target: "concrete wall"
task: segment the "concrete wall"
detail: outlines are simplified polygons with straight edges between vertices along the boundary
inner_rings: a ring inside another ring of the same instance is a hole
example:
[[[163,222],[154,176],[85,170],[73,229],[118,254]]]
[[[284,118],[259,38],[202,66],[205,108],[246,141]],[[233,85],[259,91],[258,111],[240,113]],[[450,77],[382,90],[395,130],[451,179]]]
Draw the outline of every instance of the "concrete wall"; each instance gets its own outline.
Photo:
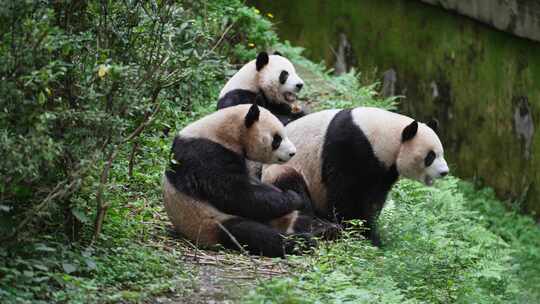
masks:
[[[536,0],[420,0],[423,2],[443,7],[448,10],[454,11],[482,22],[504,31],[509,32],[518,36],[540,41],[540,1]]]

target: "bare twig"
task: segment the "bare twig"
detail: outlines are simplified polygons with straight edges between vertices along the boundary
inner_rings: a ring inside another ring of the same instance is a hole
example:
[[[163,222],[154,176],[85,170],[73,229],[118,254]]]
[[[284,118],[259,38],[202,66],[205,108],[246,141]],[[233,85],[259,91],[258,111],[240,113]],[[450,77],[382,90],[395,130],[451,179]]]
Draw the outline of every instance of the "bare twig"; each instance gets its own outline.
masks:
[[[128,170],[128,175],[131,179],[133,175],[133,173],[134,161],[137,149],[138,149],[138,141],[135,141],[132,148],[129,159]]]
[[[251,262],[253,271],[255,275],[255,278],[258,282],[261,279],[259,275],[258,269],[259,264],[240,244],[237,240],[220,222],[216,221],[216,222],[221,229],[228,235],[235,244],[242,252],[244,255],[248,257]]]
[[[251,258],[251,257],[247,251],[245,249],[229,231],[229,230],[222,225],[219,221],[215,221],[216,224],[230,237],[233,242],[239,249],[242,253]]]
[[[235,22],[232,22],[224,31],[218,40],[215,44],[210,50],[208,53],[212,53],[221,43],[224,38],[230,29],[234,26]]]
[[[107,210],[110,204],[103,202],[103,191],[106,183],[108,179],[110,169],[113,161],[116,156],[117,152],[117,147],[111,149],[107,162],[104,167],[100,179],[100,184],[99,184],[96,196],[97,212],[95,223],[94,233],[93,238],[93,242],[95,242],[101,232],[103,223],[105,216]]]
[[[142,123],[123,141],[123,143],[128,142],[135,138],[136,137],[143,131],[145,127],[151,123],[155,118],[155,115],[159,112],[160,108],[160,103],[159,103],[157,98],[162,88],[163,87],[159,87],[154,90],[154,91],[152,95],[152,104],[154,104],[154,110],[151,112],[146,113]]]

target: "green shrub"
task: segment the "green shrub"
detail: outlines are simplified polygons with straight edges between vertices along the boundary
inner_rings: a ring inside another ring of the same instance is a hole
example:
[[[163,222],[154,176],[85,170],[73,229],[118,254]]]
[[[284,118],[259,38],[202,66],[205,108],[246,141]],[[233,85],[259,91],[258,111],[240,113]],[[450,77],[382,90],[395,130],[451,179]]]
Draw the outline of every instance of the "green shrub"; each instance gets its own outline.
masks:
[[[1,303],[138,301],[156,293],[173,289],[175,282],[193,276],[183,269],[178,251],[170,252],[154,245],[165,232],[166,220],[162,212],[160,187],[161,177],[169,152],[172,135],[194,119],[214,111],[218,93],[233,67],[230,62],[243,62],[242,54],[229,46],[241,43],[248,49],[248,41],[255,41],[259,50],[267,48],[276,38],[274,32],[263,34],[271,24],[235,0],[227,1],[63,1],[51,3],[42,1],[3,1],[0,9],[0,52],[0,156],[0,298]],[[98,215],[103,219],[99,236],[94,232]]]
[[[470,185],[453,178],[448,178],[437,183],[437,188],[427,188],[416,182],[402,181],[396,186],[380,218],[384,247],[380,249],[373,248],[366,240],[359,239],[354,231],[346,232],[343,238],[333,243],[327,243],[312,256],[293,259],[297,269],[292,277],[276,279],[269,283],[262,285],[248,296],[247,301],[254,303],[270,302],[291,303],[335,303],[349,301],[356,303],[535,303],[540,300],[538,289],[539,240],[540,232],[533,222],[525,217],[507,212],[493,197],[474,191]],[[493,211],[482,210],[479,206],[495,207]],[[499,224],[494,226],[490,222]]]
[[[70,230],[72,238],[79,239],[81,228],[94,223],[96,201],[107,207],[107,193],[109,159],[114,172],[117,155],[138,145],[141,136],[158,135],[164,130],[177,130],[200,107],[214,102],[231,66],[225,55],[238,62],[254,58],[257,49],[264,49],[278,40],[269,22],[238,1],[206,2],[193,1],[175,2],[161,1],[129,2],[116,1],[60,2],[53,5],[46,2],[7,1],[0,11],[0,27],[7,29],[0,34],[0,94],[4,97],[0,101],[0,156],[3,161],[0,171],[2,178],[0,189],[0,233],[9,237],[40,227],[50,231]],[[253,41],[257,46],[248,49],[248,41]],[[243,46],[242,50],[232,49],[229,45]]]

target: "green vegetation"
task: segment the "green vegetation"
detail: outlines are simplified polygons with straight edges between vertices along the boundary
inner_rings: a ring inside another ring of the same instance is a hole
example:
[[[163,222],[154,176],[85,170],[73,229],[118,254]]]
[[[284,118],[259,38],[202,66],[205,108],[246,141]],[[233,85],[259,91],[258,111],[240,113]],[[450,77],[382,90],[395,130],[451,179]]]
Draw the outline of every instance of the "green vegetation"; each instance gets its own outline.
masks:
[[[168,221],[161,204],[161,177],[169,152],[172,135],[188,123],[214,110],[217,95],[226,78],[233,74],[237,66],[253,58],[258,51],[272,47],[293,60],[307,83],[301,99],[316,109],[362,105],[396,108],[395,99],[380,100],[377,96],[374,78],[352,72],[335,78],[320,64],[313,63],[302,56],[302,49],[279,41],[266,14],[246,7],[238,0],[165,2],[91,1],[82,6],[61,2],[49,6],[42,2],[10,1],[0,6],[0,26],[8,30],[0,34],[0,122],[0,155],[2,159],[0,193],[0,303],[94,303],[143,302],[159,295],[190,296],[202,281],[196,265],[185,262],[189,246],[173,239],[168,231]],[[385,247],[377,250],[358,237],[357,230],[347,231],[341,240],[324,244],[311,255],[289,258],[290,275],[277,277],[270,281],[261,280],[243,301],[260,303],[365,302],[467,302],[540,302],[540,231],[530,218],[506,210],[490,190],[477,191],[469,184],[450,177],[430,190],[414,182],[403,181],[397,186],[381,219]],[[242,259],[243,269],[260,266],[270,269],[271,260]],[[220,258],[229,261],[239,254],[235,253]]]
[[[540,232],[531,219],[505,210],[491,190],[476,191],[469,183],[462,182],[454,177],[439,182],[435,188],[427,188],[415,182],[401,181],[395,188],[380,221],[385,246],[381,249],[373,248],[367,241],[359,239],[356,231],[347,231],[343,239],[323,246],[314,255],[294,259],[299,274],[292,277],[275,279],[262,285],[247,298],[248,302],[263,303],[387,303],[538,303],[540,296],[539,290]]]
[[[162,174],[169,152],[172,135],[189,122],[214,110],[218,93],[226,78],[235,71],[232,63],[241,63],[255,56],[256,52],[276,43],[278,38],[270,28],[271,23],[240,2],[234,1],[93,1],[83,2],[3,1],[0,7],[0,48],[0,157],[2,161],[0,191],[0,303],[70,302],[74,303],[138,301],[164,291],[189,289],[190,284],[180,283],[194,276],[182,264],[182,249],[162,248],[163,239],[170,238],[166,230],[167,220],[162,210],[160,187]]]
[[[438,182],[434,188],[428,188],[416,182],[402,180],[395,187],[380,220],[382,237],[385,245],[382,249],[373,248],[369,242],[360,238],[357,230],[363,228],[359,222],[338,241],[324,244],[313,255],[291,258],[293,275],[262,283],[243,300],[250,303],[501,303],[536,303],[540,301],[540,230],[531,217],[520,215],[518,209],[509,212],[490,189],[478,190],[470,183],[452,177]],[[395,99],[377,100],[374,85],[362,86],[362,78],[353,71],[337,78],[325,73],[324,65],[313,63],[300,56],[302,49],[289,47],[288,43],[282,46],[301,69],[305,68],[316,76],[313,80],[324,79],[324,84],[307,82],[306,100],[319,100],[318,108],[351,107],[361,105],[377,106],[390,109],[395,107]],[[367,83],[374,83],[368,78]]]

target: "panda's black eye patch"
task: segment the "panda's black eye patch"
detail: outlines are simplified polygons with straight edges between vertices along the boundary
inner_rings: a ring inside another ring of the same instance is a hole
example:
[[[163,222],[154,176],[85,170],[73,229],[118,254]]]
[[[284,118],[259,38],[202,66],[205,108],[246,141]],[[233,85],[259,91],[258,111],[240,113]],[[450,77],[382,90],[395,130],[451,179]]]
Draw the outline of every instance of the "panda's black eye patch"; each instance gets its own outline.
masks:
[[[287,81],[289,74],[287,71],[283,70],[283,72],[282,70],[279,77],[279,81],[281,84],[285,84],[286,80]]]
[[[282,141],[282,137],[278,134],[275,134],[273,138],[272,145],[272,149],[275,150],[280,146]]]
[[[436,153],[435,155],[434,151],[430,150],[425,158],[425,166],[428,167],[433,163],[436,157]]]

